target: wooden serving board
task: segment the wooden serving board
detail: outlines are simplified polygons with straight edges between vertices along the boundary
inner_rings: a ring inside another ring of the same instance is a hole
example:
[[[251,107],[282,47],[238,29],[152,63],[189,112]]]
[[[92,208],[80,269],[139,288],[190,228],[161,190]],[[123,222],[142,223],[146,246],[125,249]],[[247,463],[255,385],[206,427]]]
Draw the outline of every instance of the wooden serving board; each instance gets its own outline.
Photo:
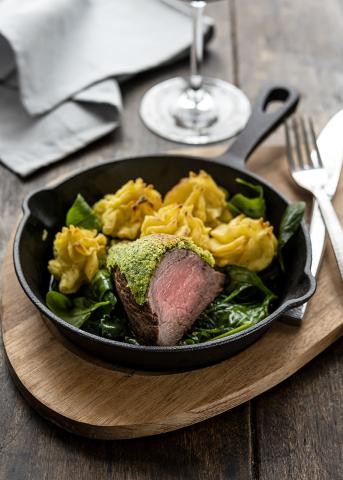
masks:
[[[237,355],[213,366],[187,372],[169,373],[148,372],[118,368],[88,356],[63,340],[55,332],[51,331],[21,289],[15,275],[12,259],[12,245],[9,246],[2,273],[2,326],[4,347],[13,379],[28,402],[44,417],[68,430],[85,436],[106,439],[131,438],[157,434],[181,428],[221,413],[251,399],[274,386],[294,373],[338,338],[343,333],[343,298],[341,294],[341,283],[331,249],[327,248],[323,265],[320,273],[317,291],[310,304],[307,314],[301,327],[295,327],[276,322],[262,338],[249,348]],[[300,198],[300,192],[292,185],[287,172],[283,148],[263,148],[251,161],[251,169],[266,177],[291,198]],[[224,147],[211,148],[199,150],[193,149],[192,153],[214,155]],[[343,207],[342,182],[336,200],[336,206]]]

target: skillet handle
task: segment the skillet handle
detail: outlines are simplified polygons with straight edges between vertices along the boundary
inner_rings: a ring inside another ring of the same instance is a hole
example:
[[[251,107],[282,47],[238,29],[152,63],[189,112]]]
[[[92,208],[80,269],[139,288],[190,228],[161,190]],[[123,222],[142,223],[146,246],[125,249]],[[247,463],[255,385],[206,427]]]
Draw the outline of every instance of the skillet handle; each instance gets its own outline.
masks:
[[[226,153],[219,159],[225,162],[226,155],[230,163],[233,161],[241,165],[245,163],[249,156],[260,143],[274,130],[290,115],[294,112],[300,99],[300,95],[298,91],[291,87],[283,85],[272,85],[266,87],[260,91],[252,108],[252,112],[245,127]],[[268,105],[275,101],[279,101],[284,102],[275,111],[267,112]]]

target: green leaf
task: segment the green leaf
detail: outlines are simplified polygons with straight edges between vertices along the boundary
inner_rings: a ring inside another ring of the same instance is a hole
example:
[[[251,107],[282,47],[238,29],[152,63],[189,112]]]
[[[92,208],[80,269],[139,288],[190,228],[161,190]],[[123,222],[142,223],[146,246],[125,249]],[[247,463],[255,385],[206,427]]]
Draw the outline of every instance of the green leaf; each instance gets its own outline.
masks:
[[[110,318],[105,318],[101,320],[100,325],[101,335],[105,337],[114,339],[120,337],[127,337],[130,333],[128,327],[127,321],[124,317],[113,316]]]
[[[212,339],[212,340],[216,340],[222,338],[233,335],[234,334],[239,332],[248,328],[257,322],[254,323],[250,321],[248,321],[243,323],[239,326],[221,334],[213,338]],[[263,316],[261,319],[264,318]],[[263,314],[264,316],[264,311]]]
[[[229,265],[223,270],[228,274],[230,282],[228,288],[229,292],[240,290],[241,292],[244,288],[255,287],[262,293],[266,296],[269,296],[274,299],[276,296],[263,282],[257,273],[251,271],[241,266]]]
[[[278,249],[278,257],[280,265],[282,270],[285,271],[284,263],[282,254],[282,250],[287,243],[297,231],[300,225],[304,215],[305,207],[305,202],[298,202],[288,205],[282,217],[279,230]]]
[[[210,313],[215,327],[207,326],[206,311],[202,313],[192,328],[181,342],[181,344],[191,344],[200,343],[206,341],[214,340],[228,336],[250,327],[262,320],[269,314],[269,305],[271,301],[271,297],[267,297],[261,304],[248,304],[228,303],[222,298],[218,298],[216,304],[216,309]]]
[[[258,194],[252,198],[246,196],[241,193],[236,194],[232,197],[228,203],[229,208],[234,216],[242,213],[249,217],[254,218],[264,218],[266,213],[266,208],[264,196],[263,187],[259,185],[256,185],[239,178],[236,178],[236,182],[249,188],[253,190]]]
[[[114,293],[112,280],[110,272],[106,269],[100,269],[94,277],[89,285],[82,290],[84,296],[80,297],[69,297],[58,292],[52,291],[48,292],[46,299],[47,307],[62,319],[75,326],[91,333],[113,339],[119,339],[130,343],[135,342],[129,329],[126,317],[119,310],[119,316],[116,310],[117,299]]]
[[[94,300],[99,301],[108,301],[112,304],[113,308],[117,303],[117,299],[113,292],[114,290],[112,281],[111,274],[107,269],[100,269],[93,278],[90,285],[90,295]]]
[[[225,337],[246,329],[264,319],[269,313],[269,308],[272,301],[278,297],[266,286],[257,274],[239,266],[228,266],[224,270],[228,275],[229,279],[229,283],[224,292],[215,299],[201,314],[191,329],[182,340],[180,344],[193,344],[217,339]]]
[[[85,297],[79,297],[72,299],[68,298],[67,296],[55,291],[49,291],[46,296],[46,303],[48,307],[52,312],[65,321],[78,328],[81,328],[84,323],[89,319],[93,312],[102,307],[106,307],[110,305],[110,301],[95,302]]]
[[[101,228],[101,225],[97,217],[90,206],[86,201],[81,194],[78,194],[73,204],[67,213],[66,218],[66,226],[72,225],[88,229],[95,229],[100,232]]]

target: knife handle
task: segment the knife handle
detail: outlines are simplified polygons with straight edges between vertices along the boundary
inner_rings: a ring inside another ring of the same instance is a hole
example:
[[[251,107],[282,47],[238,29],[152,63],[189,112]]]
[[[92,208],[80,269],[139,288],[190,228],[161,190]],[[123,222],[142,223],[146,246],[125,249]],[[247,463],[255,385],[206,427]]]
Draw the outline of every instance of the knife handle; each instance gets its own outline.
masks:
[[[329,196],[323,190],[319,189],[313,192],[318,202],[322,215],[324,221],[329,235],[336,259],[337,265],[340,272],[341,278],[343,281],[343,229],[341,224],[338,218]]]
[[[308,303],[293,308],[289,310],[281,317],[280,321],[283,323],[288,324],[294,326],[300,326],[306,311]]]

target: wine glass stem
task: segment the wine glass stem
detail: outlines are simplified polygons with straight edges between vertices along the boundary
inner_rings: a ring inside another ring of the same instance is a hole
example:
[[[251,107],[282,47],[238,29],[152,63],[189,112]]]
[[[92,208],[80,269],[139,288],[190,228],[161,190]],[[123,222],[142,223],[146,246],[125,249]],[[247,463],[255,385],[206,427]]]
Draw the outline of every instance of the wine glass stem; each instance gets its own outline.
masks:
[[[192,1],[191,5],[193,12],[193,41],[191,49],[191,64],[190,87],[191,89],[196,91],[202,88],[202,80],[201,69],[203,58],[203,15],[204,9],[206,5],[206,1]]]

